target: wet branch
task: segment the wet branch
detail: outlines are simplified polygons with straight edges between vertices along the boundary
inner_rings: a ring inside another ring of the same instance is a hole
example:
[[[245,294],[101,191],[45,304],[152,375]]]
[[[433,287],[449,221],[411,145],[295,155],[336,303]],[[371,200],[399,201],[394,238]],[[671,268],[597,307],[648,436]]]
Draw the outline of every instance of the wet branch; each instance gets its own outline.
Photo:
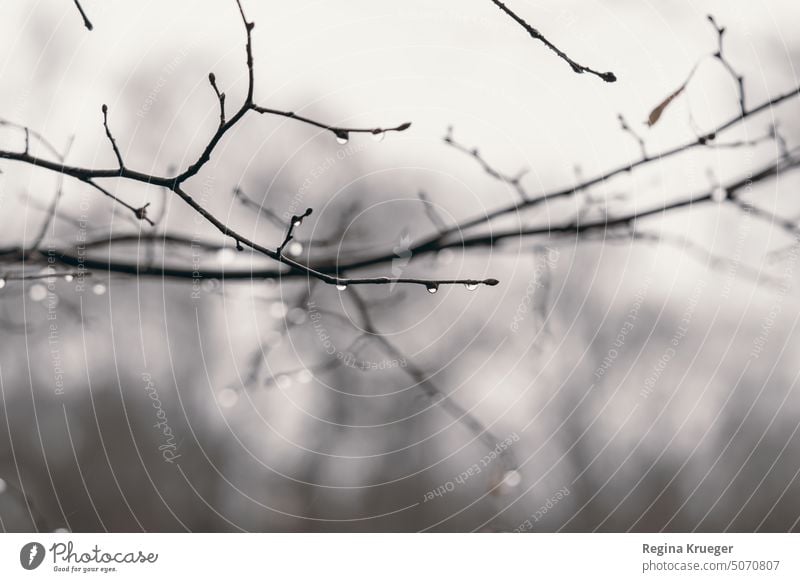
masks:
[[[533,38],[540,41],[569,65],[573,71],[579,74],[589,73],[598,77],[607,82],[615,82],[617,79],[613,72],[600,72],[584,65],[579,64],[546,38],[542,33],[514,12],[504,3],[499,0],[491,0],[493,4],[514,20],[518,24]]]
[[[102,107],[104,129],[118,163],[118,169],[94,169],[68,166],[61,161],[55,162],[32,154],[29,147],[30,132],[24,127],[26,142],[24,152],[0,151],[0,158],[28,164],[74,178],[92,187],[130,211],[139,220],[155,225],[147,216],[147,204],[137,208],[121,200],[96,181],[101,179],[116,178],[162,187],[174,193],[225,236],[231,238],[239,251],[246,247],[286,266],[289,273],[318,279],[323,282],[342,288],[352,285],[405,283],[425,286],[429,290],[440,285],[460,284],[493,286],[499,283],[494,279],[431,279],[372,277],[345,277],[335,273],[319,271],[285,256],[282,251],[291,238],[295,220],[291,222],[287,236],[276,251],[245,237],[223,222],[196,201],[184,186],[185,182],[197,175],[210,160],[216,147],[225,135],[250,111],[287,117],[330,131],[342,141],[355,132],[375,134],[404,131],[410,127],[410,123],[404,123],[395,127],[370,129],[332,126],[289,112],[266,108],[256,104],[254,100],[255,81],[252,34],[255,24],[247,19],[240,0],[236,1],[246,35],[246,63],[248,74],[248,87],[246,96],[240,108],[231,116],[227,116],[225,98],[213,74],[209,75],[209,81],[217,96],[220,108],[220,121],[219,126],[197,159],[182,172],[172,177],[153,175],[131,169],[126,166],[116,140],[109,126],[107,105]],[[129,272],[132,265],[114,264],[109,260],[108,269]],[[163,273],[182,274],[183,270],[162,269]],[[63,252],[62,257],[65,262],[69,260],[69,255]],[[5,249],[12,254],[20,249]],[[143,273],[137,266],[136,274]],[[278,270],[278,276],[286,273]]]

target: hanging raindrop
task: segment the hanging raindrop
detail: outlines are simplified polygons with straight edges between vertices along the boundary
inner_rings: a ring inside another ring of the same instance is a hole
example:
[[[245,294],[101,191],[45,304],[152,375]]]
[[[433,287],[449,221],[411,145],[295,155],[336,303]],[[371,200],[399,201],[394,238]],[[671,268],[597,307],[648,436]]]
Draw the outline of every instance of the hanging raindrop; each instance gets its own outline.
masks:
[[[341,283],[340,283],[336,285],[337,290],[342,291],[346,290],[347,288],[347,284]]]
[[[0,278],[0,289],[3,289],[6,285],[6,281],[4,278]]]
[[[478,288],[478,284],[474,283],[466,283],[465,286],[467,290],[472,291],[476,290]]]
[[[439,289],[439,285],[434,283],[431,283],[426,285],[426,287],[427,291],[431,294],[435,294],[438,290]]]
[[[343,145],[347,144],[349,140],[349,133],[344,131],[337,131],[336,134],[336,139],[338,144]]]
[[[73,275],[69,274],[67,275],[65,275],[64,280],[67,282],[72,282],[74,278]]]
[[[92,290],[94,294],[99,296],[105,294],[107,289],[105,285],[101,283],[98,283],[93,286]]]

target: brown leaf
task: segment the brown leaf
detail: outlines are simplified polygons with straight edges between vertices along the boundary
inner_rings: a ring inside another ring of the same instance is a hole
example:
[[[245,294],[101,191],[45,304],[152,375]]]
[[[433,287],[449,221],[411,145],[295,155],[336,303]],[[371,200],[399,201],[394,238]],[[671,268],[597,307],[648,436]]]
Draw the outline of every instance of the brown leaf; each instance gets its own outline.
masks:
[[[686,82],[676,90],[651,111],[648,118],[647,125],[651,127],[658,122],[667,106],[685,90]]]

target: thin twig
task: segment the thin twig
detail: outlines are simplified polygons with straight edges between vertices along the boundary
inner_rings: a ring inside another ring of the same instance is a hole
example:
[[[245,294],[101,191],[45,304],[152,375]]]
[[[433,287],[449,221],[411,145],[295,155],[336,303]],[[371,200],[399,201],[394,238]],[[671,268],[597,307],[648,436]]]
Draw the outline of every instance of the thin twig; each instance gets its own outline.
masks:
[[[725,58],[723,48],[723,39],[726,28],[719,26],[712,15],[708,15],[707,18],[717,32],[718,38],[718,49],[713,55],[725,68],[737,84],[739,105],[742,116],[746,113],[745,93],[744,82],[744,77],[735,70],[729,61]]]
[[[618,119],[620,123],[622,130],[632,136],[637,142],[639,146],[643,159],[647,157],[647,152],[645,142],[643,138],[636,132],[631,128],[622,114],[618,114]]]
[[[110,142],[112,146],[113,150],[118,162],[120,170],[124,169],[125,165],[123,161],[121,153],[117,145],[116,141],[111,132],[108,123],[108,108],[106,104],[102,104],[103,122],[106,135]]]
[[[294,215],[290,220],[285,237],[283,241],[276,251],[279,256],[280,256],[285,248],[293,238],[294,229],[300,226],[305,218],[309,216],[312,212],[312,208],[307,208],[305,212],[301,215]]]
[[[482,168],[491,177],[503,183],[512,187],[523,201],[531,199],[528,193],[522,185],[521,181],[527,173],[527,169],[522,170],[513,176],[502,173],[487,162],[481,155],[477,148],[470,148],[459,143],[453,138],[453,128],[449,127],[447,133],[443,139],[445,143],[455,149],[472,157]]]
[[[0,151],[0,158],[22,162],[73,177],[91,186],[131,211],[136,218],[155,224],[147,217],[146,210],[149,204],[136,208],[122,201],[94,180],[104,178],[120,178],[166,188],[173,192],[220,232],[233,240],[237,249],[242,250],[245,246],[285,265],[294,273],[316,278],[328,284],[343,288],[349,285],[406,283],[422,285],[430,290],[446,284],[485,285],[497,285],[496,279],[451,279],[441,280],[379,277],[374,278],[358,277],[343,277],[338,274],[331,274],[318,271],[285,256],[282,251],[286,241],[275,251],[246,238],[221,221],[193,198],[183,187],[184,182],[198,174],[208,161],[223,136],[251,110],[288,116],[331,131],[338,136],[355,132],[383,133],[389,131],[403,131],[409,127],[409,123],[386,129],[378,128],[373,129],[345,128],[326,125],[297,115],[259,107],[254,101],[254,74],[252,42],[253,23],[247,20],[240,0],[236,0],[246,35],[246,61],[248,73],[248,88],[246,97],[238,111],[221,123],[196,161],[179,174],[170,178],[140,172],[126,168],[120,151],[108,125],[107,106],[103,104],[104,127],[117,159],[119,167],[115,170],[95,170],[68,166],[31,155],[30,151],[18,152]],[[129,265],[115,265],[119,271],[128,272]],[[164,268],[163,273],[178,273],[181,269],[173,270]],[[215,78],[209,78],[219,95]],[[68,260],[68,253],[63,253],[64,260]]]
[[[613,72],[600,72],[578,63],[571,58],[564,52],[547,39],[542,33],[514,12],[505,4],[499,0],[491,0],[493,3],[516,22],[533,38],[540,41],[563,60],[568,63],[574,72],[581,74],[587,72],[596,76],[607,82],[614,82],[618,79]]]
[[[225,93],[220,91],[216,83],[216,78],[213,72],[209,74],[209,81],[218,99],[220,111],[220,127],[224,126],[226,121],[225,105],[225,101],[226,97]]]
[[[79,0],[73,0],[76,6],[79,11],[84,23],[84,25],[89,31],[93,31],[93,24],[91,23],[82,7]]]
[[[332,126],[300,115],[291,111],[285,111],[259,106],[254,104],[250,107],[254,111],[261,114],[269,114],[294,119],[330,132],[334,134],[342,143],[346,143],[350,139],[350,134],[357,133],[363,133],[377,135],[393,132],[401,132],[405,131],[411,127],[411,123],[407,122],[393,127],[383,128],[364,128]]]

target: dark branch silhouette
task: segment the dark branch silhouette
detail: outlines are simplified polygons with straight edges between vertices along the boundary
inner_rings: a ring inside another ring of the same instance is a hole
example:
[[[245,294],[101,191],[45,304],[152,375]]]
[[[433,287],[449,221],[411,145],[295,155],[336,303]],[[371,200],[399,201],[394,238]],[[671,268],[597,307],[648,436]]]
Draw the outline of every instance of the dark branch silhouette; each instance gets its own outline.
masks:
[[[189,165],[183,172],[171,177],[153,175],[130,169],[125,164],[116,140],[109,127],[107,105],[102,106],[104,130],[113,150],[119,166],[116,170],[100,170],[68,166],[62,162],[55,162],[33,155],[29,148],[29,130],[24,128],[26,140],[24,152],[0,151],[0,158],[25,163],[71,177],[91,186],[133,213],[134,217],[154,225],[147,215],[149,203],[137,208],[123,201],[95,181],[106,178],[119,178],[164,188],[174,193],[220,232],[233,240],[237,249],[242,250],[245,246],[288,267],[288,272],[314,278],[342,289],[350,285],[383,284],[413,284],[425,286],[429,290],[440,285],[462,284],[467,286],[478,285],[494,286],[498,283],[496,279],[439,279],[372,277],[345,277],[335,273],[319,271],[285,256],[282,251],[286,241],[276,251],[245,237],[216,217],[193,198],[184,185],[191,178],[197,175],[210,160],[215,149],[225,134],[232,128],[250,111],[287,117],[330,131],[340,140],[346,140],[350,134],[358,132],[378,135],[388,132],[404,131],[410,127],[410,123],[404,123],[395,127],[370,129],[330,126],[290,112],[284,112],[257,105],[254,100],[254,62],[252,44],[252,31],[255,25],[247,20],[240,0],[236,1],[246,34],[246,62],[248,73],[248,87],[246,97],[240,107],[229,119],[226,114],[224,93],[220,91],[213,73],[209,75],[209,81],[218,97],[220,108],[220,124],[195,162]],[[131,272],[131,265],[117,265],[116,269],[109,264],[108,269],[120,272]],[[171,270],[162,268],[161,275],[167,275]],[[277,277],[287,273],[278,270]],[[69,260],[63,253],[62,258],[65,262]],[[136,274],[143,274],[137,267]]]
[[[84,10],[81,5],[79,0],[74,0],[75,5],[77,8],[83,21],[84,25],[89,31],[93,30],[93,25],[87,16]]]
[[[312,208],[308,208],[302,215],[294,215],[290,220],[286,235],[283,241],[276,251],[278,255],[281,255],[286,246],[293,240],[293,235],[294,229],[300,226],[305,218],[309,216],[312,212]]]
[[[540,31],[514,12],[504,3],[499,0],[491,0],[493,4],[499,8],[516,22],[533,38],[540,41],[569,65],[573,71],[579,74],[589,73],[598,77],[607,82],[614,82],[618,79],[613,72],[600,72],[589,67],[580,64],[571,58],[564,52],[546,38]]]

